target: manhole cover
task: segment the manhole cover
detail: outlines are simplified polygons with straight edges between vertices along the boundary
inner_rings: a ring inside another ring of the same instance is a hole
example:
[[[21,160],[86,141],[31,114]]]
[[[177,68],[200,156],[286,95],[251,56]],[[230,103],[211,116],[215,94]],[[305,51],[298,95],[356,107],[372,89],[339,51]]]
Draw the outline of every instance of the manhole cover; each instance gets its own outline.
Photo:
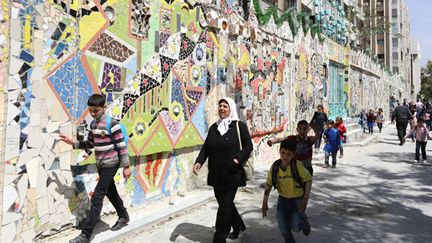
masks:
[[[344,215],[361,217],[370,216],[374,216],[380,214],[384,211],[384,207],[381,205],[377,205],[369,203],[355,202],[348,201],[344,201],[342,202],[338,202],[330,206],[323,210],[324,213],[329,214]]]

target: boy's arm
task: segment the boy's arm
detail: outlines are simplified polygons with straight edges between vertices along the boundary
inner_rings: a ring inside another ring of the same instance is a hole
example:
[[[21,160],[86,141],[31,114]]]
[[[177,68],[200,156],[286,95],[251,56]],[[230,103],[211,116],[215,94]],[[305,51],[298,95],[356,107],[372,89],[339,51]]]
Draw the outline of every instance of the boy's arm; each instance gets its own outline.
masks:
[[[287,135],[286,137],[278,137],[271,139],[268,140],[267,143],[270,147],[271,146],[276,143],[279,143],[286,139],[287,139]]]
[[[272,187],[266,184],[265,186],[265,190],[263,198],[262,209],[262,213],[263,217],[266,217],[267,216],[268,206],[268,199],[270,194],[271,188]]]
[[[299,209],[299,211],[304,212],[307,205],[311,189],[312,181],[310,181],[305,184],[305,190],[302,202],[301,203]]]

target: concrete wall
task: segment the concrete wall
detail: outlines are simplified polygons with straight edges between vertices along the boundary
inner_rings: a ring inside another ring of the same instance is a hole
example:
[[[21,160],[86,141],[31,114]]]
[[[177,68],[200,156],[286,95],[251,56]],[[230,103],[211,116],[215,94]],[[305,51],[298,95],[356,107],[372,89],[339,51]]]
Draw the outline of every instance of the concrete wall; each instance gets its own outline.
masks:
[[[120,193],[128,205],[142,205],[148,201],[190,190],[205,183],[204,177],[196,178],[191,175],[191,167],[205,138],[208,126],[217,120],[217,100],[226,95],[236,98],[241,118],[249,125],[255,147],[254,153],[256,165],[268,165],[278,154],[264,143],[271,134],[293,132],[297,121],[301,119],[309,120],[318,104],[323,104],[332,117],[334,111],[347,118],[354,117],[360,109],[381,108],[388,110],[389,84],[397,91],[399,82],[381,70],[369,57],[329,40],[322,43],[301,31],[294,37],[286,21],[278,28],[272,19],[264,26],[259,26],[254,8],[248,22],[241,17],[242,10],[229,1],[224,1],[221,6],[209,5],[210,0],[202,1],[202,6],[192,8],[180,0],[168,4],[164,1],[152,0],[147,7],[131,1],[93,1],[83,6],[78,0],[66,7],[51,1],[16,1],[11,4],[11,9],[3,8],[2,38],[6,40],[3,51],[10,45],[9,65],[0,65],[3,89],[1,98],[7,101],[7,117],[0,117],[5,129],[1,130],[4,172],[0,177],[3,181],[0,188],[4,191],[1,230],[1,242],[23,241],[30,242],[37,234],[50,234],[52,229],[59,229],[68,224],[75,224],[84,218],[97,180],[94,155],[89,156],[83,151],[74,151],[67,145],[58,141],[59,132],[77,136],[77,126],[85,127],[91,120],[85,105],[88,96],[95,92],[107,93],[109,104],[107,112],[122,121],[133,135],[129,144],[129,151],[133,165],[133,178],[125,183],[119,173],[115,178]],[[104,213],[114,212],[109,203],[104,208]]]

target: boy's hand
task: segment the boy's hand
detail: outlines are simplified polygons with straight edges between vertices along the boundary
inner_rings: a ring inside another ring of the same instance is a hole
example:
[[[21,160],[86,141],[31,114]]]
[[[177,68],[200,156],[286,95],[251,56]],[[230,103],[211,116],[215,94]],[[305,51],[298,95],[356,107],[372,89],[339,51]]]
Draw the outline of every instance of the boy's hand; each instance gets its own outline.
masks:
[[[270,146],[271,147],[274,143],[272,139],[268,139],[267,142],[268,146]]]
[[[299,211],[301,212],[304,212],[306,208],[306,203],[302,202],[299,207]]]
[[[201,168],[201,164],[197,163],[195,164],[194,164],[193,168],[193,172],[195,175],[199,175],[198,174]]]
[[[59,136],[61,141],[62,141],[70,145],[74,145],[75,144],[75,140],[74,139],[63,134],[60,134]]]
[[[124,180],[128,180],[131,175],[131,171],[129,167],[124,167],[123,170],[123,177],[126,179]]]
[[[268,204],[267,203],[263,203],[262,208],[262,213],[263,217],[266,217],[267,215],[268,208]]]

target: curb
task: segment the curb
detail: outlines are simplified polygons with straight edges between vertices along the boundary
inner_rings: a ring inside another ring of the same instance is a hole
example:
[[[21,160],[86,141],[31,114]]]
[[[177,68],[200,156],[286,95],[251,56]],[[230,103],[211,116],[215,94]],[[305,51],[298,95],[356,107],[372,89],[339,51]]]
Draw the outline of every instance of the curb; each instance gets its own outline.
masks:
[[[118,231],[105,231],[98,234],[90,241],[95,243],[104,242],[112,242],[123,237],[139,230],[144,227],[153,225],[183,212],[199,206],[213,200],[213,191],[207,191],[205,192],[193,197],[184,197],[176,203],[176,206],[168,206],[166,209],[155,212],[142,218],[139,218],[132,221],[125,227]]]

